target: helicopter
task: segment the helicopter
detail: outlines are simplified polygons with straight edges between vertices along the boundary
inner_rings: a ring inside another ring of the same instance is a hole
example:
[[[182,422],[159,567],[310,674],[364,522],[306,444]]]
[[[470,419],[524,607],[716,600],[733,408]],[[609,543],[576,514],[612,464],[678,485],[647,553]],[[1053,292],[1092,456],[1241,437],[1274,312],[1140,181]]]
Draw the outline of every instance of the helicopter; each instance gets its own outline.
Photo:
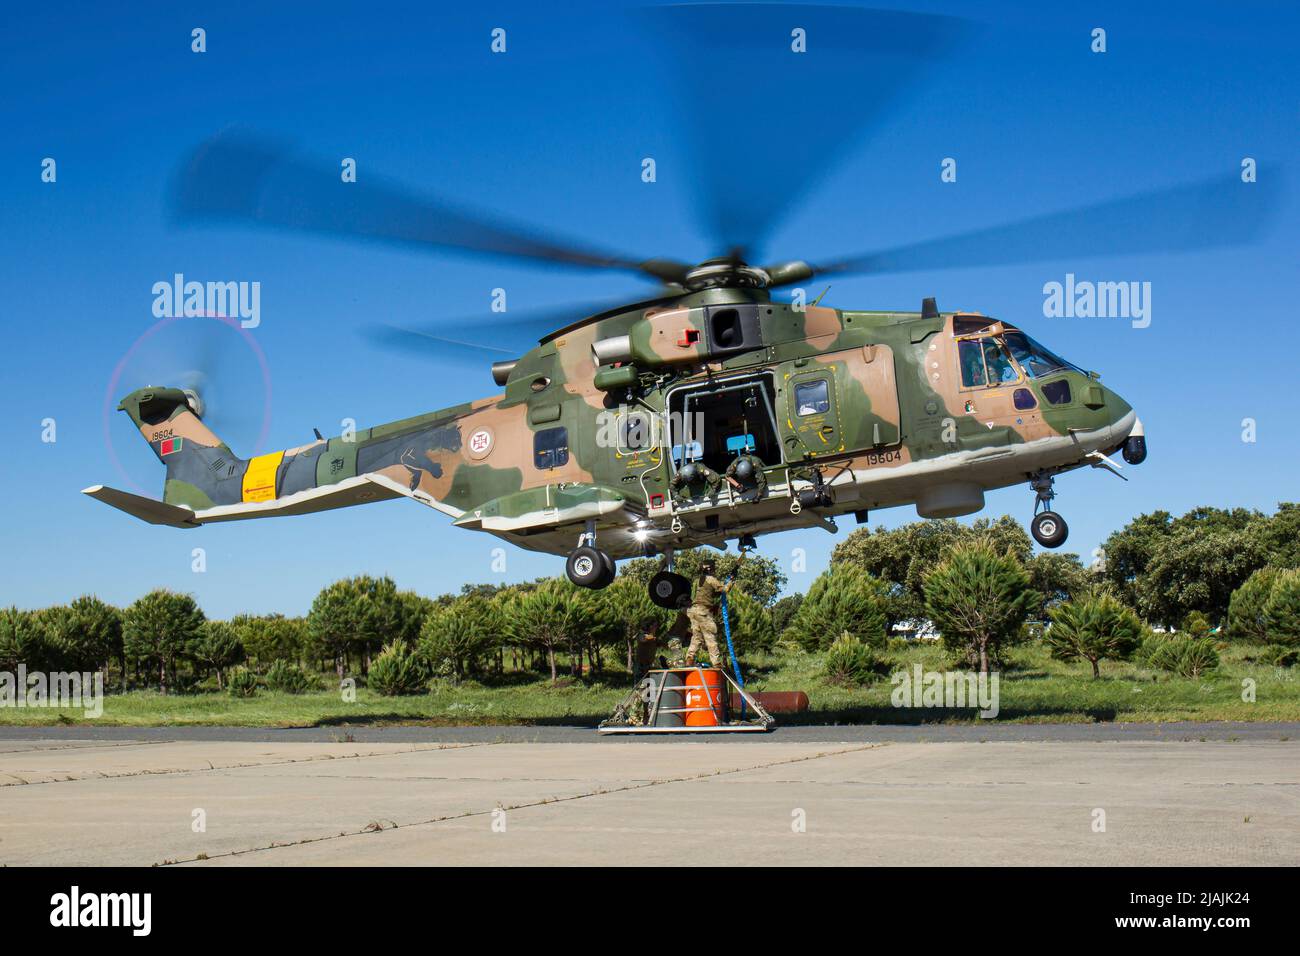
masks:
[[[724,254],[696,262],[623,256],[518,227],[379,181],[337,192],[337,171],[258,138],[224,133],[196,149],[178,178],[173,208],[187,222],[235,222],[640,275],[658,284],[653,294],[631,302],[546,316],[536,345],[490,365],[497,394],[404,419],[243,459],[204,423],[204,398],[193,388],[149,386],[130,392],[119,403],[167,471],[162,501],[97,484],[84,493],[152,524],[188,529],[222,521],[303,514],[404,497],[448,516],[457,527],[491,534],[520,548],[565,557],[567,577],[577,586],[602,589],[614,580],[618,559],[660,555],[664,567],[650,582],[651,599],[665,607],[681,607],[691,582],[672,571],[675,552],[697,546],[754,548],[759,536],[805,527],[835,531],[846,514],[861,524],[875,510],[912,504],[923,519],[977,513],[987,491],[1025,483],[1034,494],[1031,534],[1046,549],[1065,543],[1068,524],[1053,507],[1056,476],[1085,466],[1118,473],[1147,458],[1145,429],[1133,406],[1091,372],[1058,355],[1015,322],[970,311],[942,311],[930,296],[914,311],[840,309],[805,300],[800,284],[825,277],[1148,250],[1180,250],[1243,243],[1256,235],[1264,216],[1234,177],[1219,177],[934,240],[818,263],[792,258],[758,266],[735,234],[756,221],[719,187]],[[951,18],[854,10],[865,35],[907,54],[937,54],[952,42]],[[463,344],[438,323],[429,327],[372,329],[378,344],[440,353]],[[712,11],[728,20],[756,9],[761,17],[778,16],[784,5],[725,4]],[[712,130],[718,156],[735,137],[720,120]],[[792,286],[799,293],[786,302],[772,293]],[[690,6],[672,15],[700,15]]]

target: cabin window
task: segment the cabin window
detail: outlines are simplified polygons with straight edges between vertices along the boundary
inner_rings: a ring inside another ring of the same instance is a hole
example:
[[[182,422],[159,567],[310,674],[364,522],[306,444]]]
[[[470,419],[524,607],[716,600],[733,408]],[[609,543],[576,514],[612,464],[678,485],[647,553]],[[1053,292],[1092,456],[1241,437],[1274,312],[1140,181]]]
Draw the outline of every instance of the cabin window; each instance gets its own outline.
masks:
[[[1072,396],[1069,381],[1063,379],[1047,383],[1042,386],[1043,395],[1051,404],[1060,405],[1070,403]]]
[[[795,393],[797,414],[803,416],[828,413],[830,407],[828,381],[824,379],[819,379],[815,381],[797,384]]]
[[[569,456],[567,430],[564,426],[540,430],[534,433],[534,462],[537,469],[546,470],[557,468],[567,464]]]
[[[1030,389],[1018,388],[1013,392],[1013,399],[1015,408],[1019,410],[1027,410],[1035,408],[1038,404]]]

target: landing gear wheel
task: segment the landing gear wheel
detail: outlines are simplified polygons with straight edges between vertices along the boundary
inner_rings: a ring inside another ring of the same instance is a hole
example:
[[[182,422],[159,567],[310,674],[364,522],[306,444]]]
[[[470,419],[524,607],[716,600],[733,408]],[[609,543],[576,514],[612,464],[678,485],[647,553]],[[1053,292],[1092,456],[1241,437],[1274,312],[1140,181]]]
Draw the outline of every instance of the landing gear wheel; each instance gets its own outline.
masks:
[[[1068,535],[1068,526],[1060,515],[1051,511],[1042,511],[1035,515],[1031,523],[1031,532],[1035,540],[1042,546],[1046,548],[1056,548],[1064,543]]]
[[[613,583],[617,574],[617,569],[615,561],[607,552],[600,550],[599,552],[605,572],[601,579],[594,587],[596,589],[602,589]]]
[[[658,606],[671,610],[679,610],[689,605],[691,596],[691,585],[688,578],[670,571],[660,571],[652,577],[648,588],[650,600]]]
[[[609,573],[607,561],[612,564],[608,556],[598,549],[588,546],[580,546],[571,553],[566,563],[566,573],[570,581],[576,585],[588,588],[598,588],[610,583],[605,579]]]

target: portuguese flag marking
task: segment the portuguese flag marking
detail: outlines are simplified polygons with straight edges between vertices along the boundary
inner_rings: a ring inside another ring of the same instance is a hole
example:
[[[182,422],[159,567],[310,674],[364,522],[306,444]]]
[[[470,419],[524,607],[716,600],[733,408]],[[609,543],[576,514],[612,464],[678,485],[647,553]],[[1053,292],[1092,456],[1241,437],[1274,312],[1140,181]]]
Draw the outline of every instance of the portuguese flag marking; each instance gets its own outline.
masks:
[[[167,456],[182,449],[183,442],[183,438],[176,437],[166,439],[161,442],[159,448],[159,452],[160,456]]]

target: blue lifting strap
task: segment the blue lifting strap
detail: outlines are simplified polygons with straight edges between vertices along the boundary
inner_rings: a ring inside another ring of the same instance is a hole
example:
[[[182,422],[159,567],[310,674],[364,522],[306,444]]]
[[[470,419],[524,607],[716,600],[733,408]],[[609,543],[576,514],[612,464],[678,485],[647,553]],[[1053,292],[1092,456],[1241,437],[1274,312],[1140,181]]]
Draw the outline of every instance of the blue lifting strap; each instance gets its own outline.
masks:
[[[728,592],[724,591],[721,597],[721,612],[725,635],[734,675],[740,688],[744,690],[744,682],[734,650],[729,619],[727,597]],[[742,693],[741,700],[741,716],[744,720],[746,706],[744,697]]]

